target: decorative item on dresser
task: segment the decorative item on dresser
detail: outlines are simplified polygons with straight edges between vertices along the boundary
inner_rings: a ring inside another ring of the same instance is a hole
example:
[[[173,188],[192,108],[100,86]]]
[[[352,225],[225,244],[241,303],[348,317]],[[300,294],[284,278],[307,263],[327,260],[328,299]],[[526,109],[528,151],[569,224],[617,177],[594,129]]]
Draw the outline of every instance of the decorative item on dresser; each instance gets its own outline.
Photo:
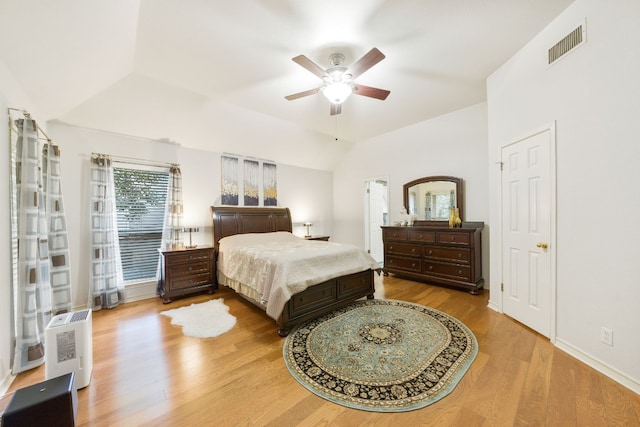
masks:
[[[214,271],[214,248],[210,246],[200,246],[200,247],[159,250],[161,254],[161,281],[163,285],[159,291],[160,296],[163,298],[163,303],[167,303],[171,302],[171,297],[181,295],[207,290],[212,294],[217,286]]]
[[[446,176],[434,176],[413,180],[403,186],[404,206],[409,214],[418,216],[413,226],[383,226],[382,231],[384,250],[384,274],[392,273],[432,283],[455,287],[468,290],[475,295],[483,288],[481,245],[481,231],[484,226],[483,222],[463,222],[463,187],[461,178]],[[453,212],[453,221],[446,221]]]

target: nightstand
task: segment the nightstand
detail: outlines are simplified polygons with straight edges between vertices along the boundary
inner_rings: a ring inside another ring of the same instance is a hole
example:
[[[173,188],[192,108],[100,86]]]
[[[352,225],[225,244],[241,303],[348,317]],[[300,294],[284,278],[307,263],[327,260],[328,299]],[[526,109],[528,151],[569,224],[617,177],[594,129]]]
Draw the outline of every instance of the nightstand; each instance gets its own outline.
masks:
[[[161,260],[161,277],[165,286],[160,292],[164,304],[171,302],[171,297],[206,290],[210,293],[213,293],[216,286],[214,268],[214,248],[206,245],[193,248],[186,248],[163,250],[159,250],[162,255]]]
[[[330,236],[326,235],[317,235],[313,236],[305,236],[305,239],[308,240],[327,241],[329,240]]]

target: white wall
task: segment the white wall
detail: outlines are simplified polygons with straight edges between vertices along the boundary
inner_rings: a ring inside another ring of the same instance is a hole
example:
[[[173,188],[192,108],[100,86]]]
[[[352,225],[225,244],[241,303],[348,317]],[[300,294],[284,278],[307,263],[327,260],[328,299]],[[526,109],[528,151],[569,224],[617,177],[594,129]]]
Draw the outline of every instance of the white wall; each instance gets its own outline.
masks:
[[[389,177],[389,222],[398,221],[403,204],[403,184],[423,176],[444,175],[462,177],[464,184],[464,220],[469,221],[489,222],[487,158],[487,105],[482,103],[374,138],[357,143],[334,171],[334,240],[351,243],[364,247],[364,180],[372,178]],[[488,224],[483,232],[483,272],[485,280],[489,279]]]
[[[501,146],[555,121],[557,125],[557,329],[557,345],[637,391],[640,391],[640,309],[640,282],[637,265],[640,254],[640,229],[634,225],[633,218],[640,209],[639,169],[640,151],[640,32],[638,26],[640,3],[636,0],[577,0],[516,55],[488,79],[489,157],[492,235],[491,252],[499,254],[499,175],[493,165],[498,161]],[[586,19],[588,42],[549,67],[545,63],[547,50]],[[499,296],[500,270],[499,257],[493,257],[491,267],[492,305],[500,306]],[[600,342],[601,325],[614,330],[613,348]]]
[[[166,144],[104,132],[88,130],[53,122],[48,126],[48,134],[61,148],[61,176],[67,222],[78,226],[69,228],[71,253],[73,305],[77,307],[86,305],[89,261],[88,210],[87,201],[88,187],[86,183],[88,176],[90,154],[95,152],[155,161],[180,163],[183,181],[184,224],[199,226],[201,232],[193,234],[193,244],[212,244],[212,234],[210,206],[220,203],[220,153],[183,148],[173,144]],[[277,164],[278,205],[291,208],[295,234],[304,235],[304,230],[300,223],[311,217],[314,222],[314,233],[331,233],[332,197],[332,172],[321,171]]]

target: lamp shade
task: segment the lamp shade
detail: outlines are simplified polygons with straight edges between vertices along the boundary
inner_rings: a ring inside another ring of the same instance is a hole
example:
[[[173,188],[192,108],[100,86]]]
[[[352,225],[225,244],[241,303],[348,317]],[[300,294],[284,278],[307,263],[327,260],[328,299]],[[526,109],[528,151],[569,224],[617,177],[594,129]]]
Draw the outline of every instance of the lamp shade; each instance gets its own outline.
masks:
[[[342,104],[348,97],[353,91],[353,87],[350,84],[342,82],[334,82],[323,88],[323,92],[324,96],[331,102],[335,104]]]

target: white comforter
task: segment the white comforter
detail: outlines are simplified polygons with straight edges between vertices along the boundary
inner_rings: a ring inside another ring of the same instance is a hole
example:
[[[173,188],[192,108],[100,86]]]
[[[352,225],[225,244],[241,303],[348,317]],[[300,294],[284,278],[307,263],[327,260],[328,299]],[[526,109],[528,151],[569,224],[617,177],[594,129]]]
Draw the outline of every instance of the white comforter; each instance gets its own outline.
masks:
[[[379,269],[378,265],[370,255],[354,245],[320,241],[312,241],[299,238],[288,232],[276,232],[274,233],[252,233],[235,235],[220,239],[217,269],[229,281],[239,283],[251,289],[252,297],[258,296],[261,303],[266,304],[266,313],[275,320],[279,317],[286,303],[292,295],[302,291],[312,285],[320,283],[335,277],[358,272],[369,269]]]

